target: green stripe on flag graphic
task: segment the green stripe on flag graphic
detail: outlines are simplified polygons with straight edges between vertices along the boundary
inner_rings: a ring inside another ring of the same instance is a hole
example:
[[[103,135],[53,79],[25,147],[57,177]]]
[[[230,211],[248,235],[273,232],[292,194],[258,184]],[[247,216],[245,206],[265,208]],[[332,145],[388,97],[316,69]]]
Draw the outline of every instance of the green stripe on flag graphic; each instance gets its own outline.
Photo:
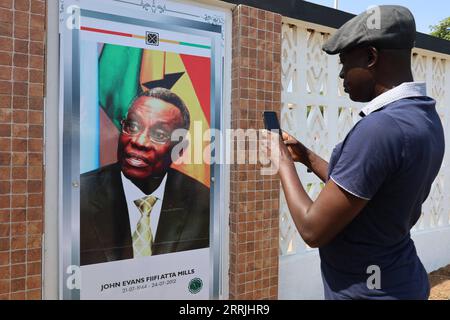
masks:
[[[180,42],[180,45],[182,45],[194,47],[208,49],[212,48],[210,46],[197,44],[185,42]]]
[[[121,126],[120,121],[125,118],[130,104],[133,98],[137,95],[139,88],[139,82],[142,54],[142,49],[109,44],[105,44],[99,60],[99,100],[100,104],[108,116],[119,130]]]

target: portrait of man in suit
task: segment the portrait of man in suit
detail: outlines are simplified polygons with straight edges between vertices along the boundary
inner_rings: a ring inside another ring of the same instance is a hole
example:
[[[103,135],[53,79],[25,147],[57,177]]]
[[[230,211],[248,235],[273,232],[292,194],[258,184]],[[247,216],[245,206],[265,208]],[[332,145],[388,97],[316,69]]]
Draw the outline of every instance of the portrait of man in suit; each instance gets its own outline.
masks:
[[[172,168],[172,150],[178,141],[171,141],[171,134],[178,129],[190,129],[190,114],[188,108],[180,97],[167,88],[157,87],[140,93],[131,102],[126,118],[122,119],[117,148],[117,162],[82,174],[80,185],[80,264],[85,265],[150,256],[209,247],[210,199],[209,188],[187,175]]]

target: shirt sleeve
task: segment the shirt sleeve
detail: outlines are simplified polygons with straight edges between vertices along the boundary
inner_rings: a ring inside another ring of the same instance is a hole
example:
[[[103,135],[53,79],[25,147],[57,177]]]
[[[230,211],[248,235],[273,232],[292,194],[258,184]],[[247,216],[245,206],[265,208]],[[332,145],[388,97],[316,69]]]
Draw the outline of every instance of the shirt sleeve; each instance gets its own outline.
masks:
[[[358,122],[343,142],[342,151],[335,165],[330,174],[330,178],[339,186],[348,192],[360,198],[368,200],[372,199],[382,184],[388,180],[399,168],[403,157],[404,157],[405,143],[404,135],[397,123],[390,116],[379,113],[374,113]]]

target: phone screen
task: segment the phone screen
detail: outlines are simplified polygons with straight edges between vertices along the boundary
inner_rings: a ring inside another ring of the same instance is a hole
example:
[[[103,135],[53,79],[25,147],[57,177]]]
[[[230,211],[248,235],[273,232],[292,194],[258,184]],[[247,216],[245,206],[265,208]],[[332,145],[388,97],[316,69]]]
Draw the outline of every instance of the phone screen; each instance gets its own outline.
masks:
[[[266,130],[270,131],[274,130],[278,130],[278,132],[280,135],[282,134],[280,126],[276,112],[270,111],[265,111],[264,113],[263,111],[264,122]]]

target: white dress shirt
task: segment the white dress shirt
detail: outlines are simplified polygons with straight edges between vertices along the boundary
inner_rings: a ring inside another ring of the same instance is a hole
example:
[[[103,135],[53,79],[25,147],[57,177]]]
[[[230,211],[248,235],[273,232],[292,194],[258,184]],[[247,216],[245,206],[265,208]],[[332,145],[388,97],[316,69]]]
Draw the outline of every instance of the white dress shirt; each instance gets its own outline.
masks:
[[[135,206],[134,200],[140,199],[148,195],[142,192],[134,183],[124,176],[125,175],[121,172],[122,183],[124,191],[127,204],[130,224],[131,238],[137,227],[137,225],[141,217],[141,213],[136,205]],[[151,211],[150,216],[150,225],[153,237],[155,239],[162,206],[166,182],[167,180],[167,174],[166,174],[158,188],[151,194],[158,199],[155,204]]]
[[[419,97],[427,95],[426,90],[426,86],[425,82],[405,82],[400,85],[389,90],[385,92],[378,96],[366,105],[361,111],[361,116],[366,116],[375,111],[389,104],[402,99],[414,97]]]

